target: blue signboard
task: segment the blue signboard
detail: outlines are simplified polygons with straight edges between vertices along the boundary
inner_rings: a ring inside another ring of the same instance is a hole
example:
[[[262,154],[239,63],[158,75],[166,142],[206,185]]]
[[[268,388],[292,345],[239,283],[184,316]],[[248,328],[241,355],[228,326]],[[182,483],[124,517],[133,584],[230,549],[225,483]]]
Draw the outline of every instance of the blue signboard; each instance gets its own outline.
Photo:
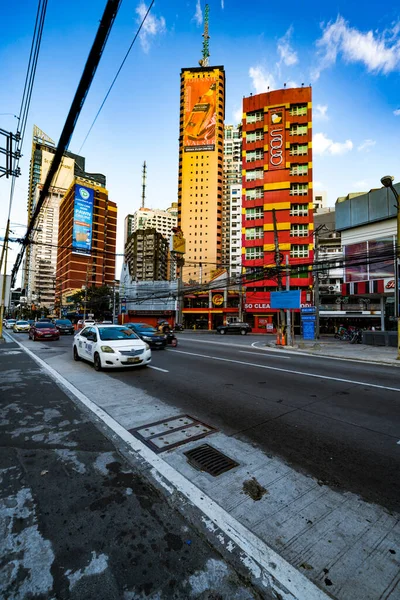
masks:
[[[288,291],[271,292],[270,297],[270,302],[271,308],[278,309],[300,309],[300,290],[286,290]]]
[[[314,340],[315,338],[315,321],[313,320],[308,320],[304,321],[303,319],[302,323],[303,337],[304,340]]]
[[[301,313],[315,313],[316,311],[316,307],[314,306],[303,307],[305,306],[301,307]]]
[[[91,250],[92,236],[93,208],[94,200],[94,190],[80,185],[75,185],[75,196],[73,222],[73,233],[72,248],[74,252],[85,254],[90,254]]]

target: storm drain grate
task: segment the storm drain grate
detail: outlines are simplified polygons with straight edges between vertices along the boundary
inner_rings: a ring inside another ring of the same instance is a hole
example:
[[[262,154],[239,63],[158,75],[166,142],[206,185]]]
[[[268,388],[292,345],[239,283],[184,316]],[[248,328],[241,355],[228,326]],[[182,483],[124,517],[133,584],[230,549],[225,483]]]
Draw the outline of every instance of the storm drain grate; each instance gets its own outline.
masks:
[[[204,471],[216,477],[240,464],[238,463],[211,446],[207,444],[204,444],[183,454],[187,456],[189,464],[190,464],[197,469]]]

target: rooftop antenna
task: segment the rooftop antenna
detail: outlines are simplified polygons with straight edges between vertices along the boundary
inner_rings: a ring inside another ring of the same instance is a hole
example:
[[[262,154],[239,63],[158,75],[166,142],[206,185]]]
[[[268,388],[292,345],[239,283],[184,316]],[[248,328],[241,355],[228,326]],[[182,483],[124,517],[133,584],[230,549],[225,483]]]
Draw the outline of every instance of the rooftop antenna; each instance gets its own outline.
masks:
[[[210,55],[209,50],[209,41],[210,37],[208,33],[209,29],[208,27],[209,23],[209,6],[210,5],[206,4],[204,14],[204,32],[202,35],[204,39],[203,40],[202,59],[198,61],[201,67],[209,67],[209,59],[208,61]]]
[[[145,199],[146,179],[146,162],[145,160],[143,164],[142,175],[142,208],[146,207],[145,206]]]

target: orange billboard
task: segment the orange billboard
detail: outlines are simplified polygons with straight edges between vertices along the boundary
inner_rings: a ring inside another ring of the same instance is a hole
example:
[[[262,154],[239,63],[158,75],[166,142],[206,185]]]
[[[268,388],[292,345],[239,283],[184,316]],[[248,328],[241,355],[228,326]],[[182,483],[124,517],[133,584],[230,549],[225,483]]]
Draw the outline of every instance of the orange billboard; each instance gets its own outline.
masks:
[[[185,81],[184,134],[183,132],[183,144],[185,152],[202,151],[211,151],[215,150],[216,123],[216,97],[217,81],[216,77],[207,76],[203,78],[189,79]]]

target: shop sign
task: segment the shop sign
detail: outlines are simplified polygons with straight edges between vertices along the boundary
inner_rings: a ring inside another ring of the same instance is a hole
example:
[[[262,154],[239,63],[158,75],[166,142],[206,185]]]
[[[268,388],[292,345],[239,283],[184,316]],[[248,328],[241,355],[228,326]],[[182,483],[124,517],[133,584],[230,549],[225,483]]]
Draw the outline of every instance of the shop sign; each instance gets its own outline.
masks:
[[[387,280],[385,284],[385,289],[389,290],[393,289],[394,291],[395,287],[395,280],[393,279],[389,279],[391,280]]]
[[[246,303],[245,305],[245,309],[247,310],[260,309],[270,309],[271,307],[269,303]]]
[[[224,298],[222,294],[215,294],[212,299],[213,304],[216,306],[220,306],[223,304],[224,300]]]

